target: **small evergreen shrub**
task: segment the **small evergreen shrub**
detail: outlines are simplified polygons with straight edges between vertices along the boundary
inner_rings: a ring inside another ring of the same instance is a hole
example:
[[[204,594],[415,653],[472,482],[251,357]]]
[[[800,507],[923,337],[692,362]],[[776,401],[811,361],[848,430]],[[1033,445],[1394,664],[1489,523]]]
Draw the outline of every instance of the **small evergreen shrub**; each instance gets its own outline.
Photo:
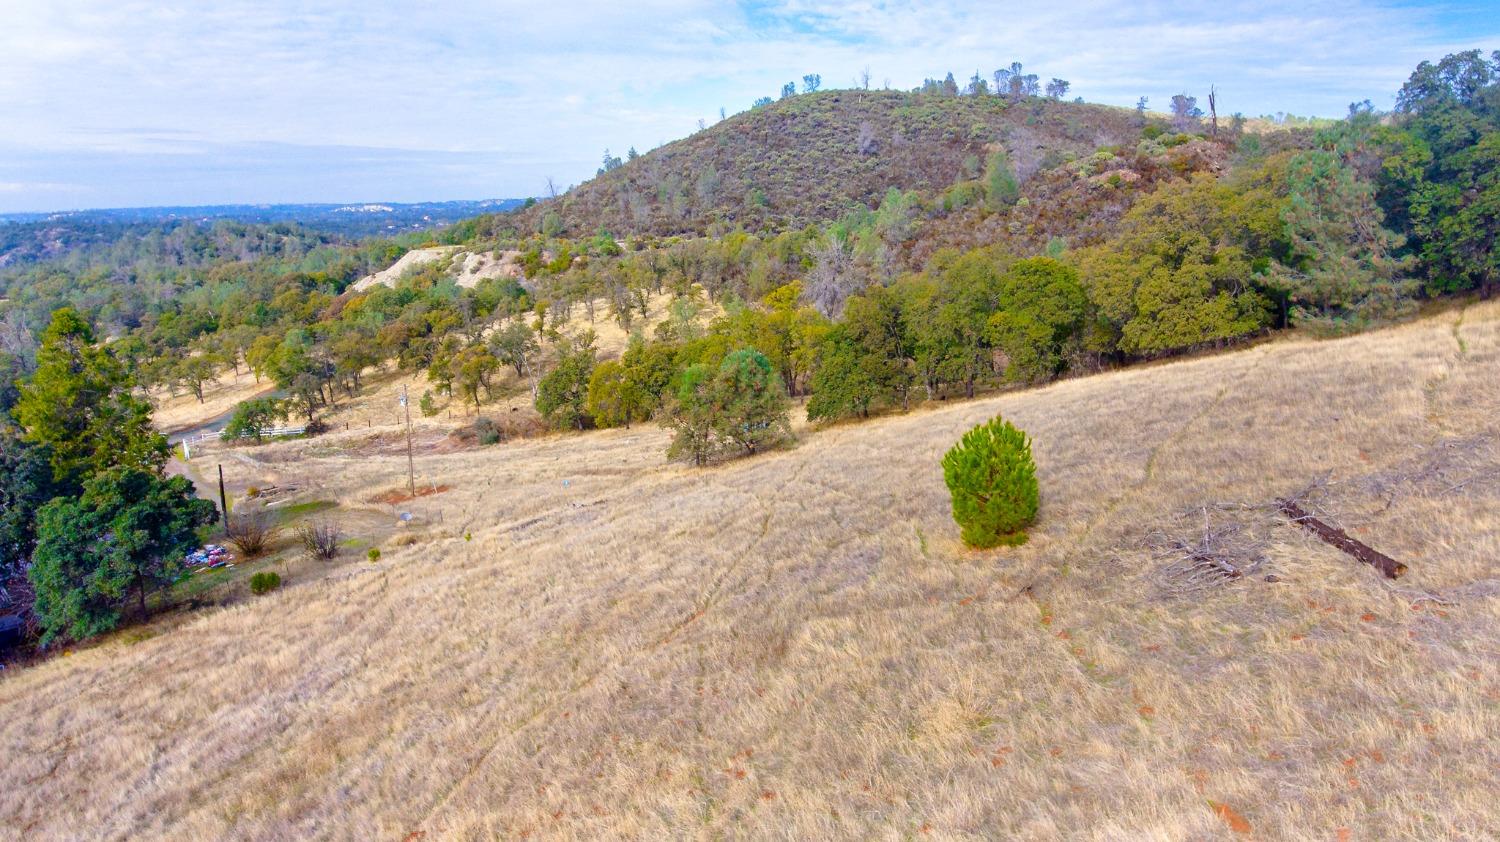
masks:
[[[251,575],[249,582],[251,592],[256,595],[262,595],[278,588],[281,583],[281,578],[276,572],[268,571],[262,571]]]
[[[437,415],[439,411],[432,394],[431,390],[425,390],[419,401],[419,408],[420,412],[423,417],[432,417]]]
[[[998,417],[967,432],[942,460],[945,481],[951,495],[953,517],[960,527],[964,543],[977,548],[1024,544],[1027,538],[1024,528],[1034,522],[1039,504],[1039,491],[1028,437],[1013,425]]]
[[[367,550],[367,558],[371,564],[378,562],[381,557],[381,552],[379,548],[372,547]]]

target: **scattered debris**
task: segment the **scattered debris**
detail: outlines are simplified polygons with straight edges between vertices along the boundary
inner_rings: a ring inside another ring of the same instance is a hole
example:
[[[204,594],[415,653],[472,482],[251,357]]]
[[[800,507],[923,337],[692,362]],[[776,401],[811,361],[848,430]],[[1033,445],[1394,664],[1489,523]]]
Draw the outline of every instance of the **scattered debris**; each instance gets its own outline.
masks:
[[[1407,566],[1351,537],[1343,530],[1310,515],[1303,506],[1293,499],[1284,498],[1277,501],[1278,509],[1294,522],[1315,533],[1325,542],[1363,562],[1371,565],[1382,572],[1387,578],[1397,579],[1407,571]]]
[[[234,555],[230,553],[225,546],[213,544],[208,544],[203,547],[188,554],[184,560],[185,566],[192,572],[202,573],[212,569],[233,568]]]

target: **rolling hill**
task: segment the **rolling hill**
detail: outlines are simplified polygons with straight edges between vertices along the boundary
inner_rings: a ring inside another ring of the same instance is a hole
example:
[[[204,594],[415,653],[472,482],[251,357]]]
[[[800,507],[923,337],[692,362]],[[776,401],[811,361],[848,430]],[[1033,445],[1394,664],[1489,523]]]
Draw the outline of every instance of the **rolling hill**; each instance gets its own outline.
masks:
[[[734,116],[602,173],[558,198],[495,219],[495,226],[529,233],[538,230],[546,214],[555,212],[568,236],[589,236],[601,228],[616,234],[688,235],[736,225],[750,231],[794,229],[835,219],[852,207],[873,206],[892,188],[933,194],[966,177],[973,177],[989,150],[1005,148],[1023,182],[1046,167],[1089,155],[1101,147],[1135,142],[1141,131],[1134,112],[1112,107],[1032,98],[1019,103],[996,97],[957,97],[894,91],[833,90],[790,97]]]
[[[142,838],[1227,838],[1235,830],[1263,838],[1485,838],[1500,820],[1492,795],[1500,610],[1493,560],[1499,553],[1500,306],[1491,302],[1443,311],[1406,325],[1328,342],[1286,336],[1235,352],[1089,377],[803,435],[799,448],[699,471],[662,461],[666,432],[644,427],[453,452],[427,439],[416,461],[421,483],[449,489],[399,506],[414,518],[399,528],[394,507],[369,501],[401,481],[405,452],[359,431],[264,447],[236,459],[236,469],[295,479],[394,532],[377,564],[343,558],[270,595],[132,630],[0,679],[0,741],[18,786],[0,788],[0,823],[31,839]],[[1044,505],[1030,544],[1006,551],[965,551],[950,517],[938,457],[966,428],[1000,412],[1034,436]],[[1412,569],[1394,585],[1284,520],[1273,501],[1293,493]],[[1206,546],[1253,571],[1236,579],[1206,576],[1185,561]]]

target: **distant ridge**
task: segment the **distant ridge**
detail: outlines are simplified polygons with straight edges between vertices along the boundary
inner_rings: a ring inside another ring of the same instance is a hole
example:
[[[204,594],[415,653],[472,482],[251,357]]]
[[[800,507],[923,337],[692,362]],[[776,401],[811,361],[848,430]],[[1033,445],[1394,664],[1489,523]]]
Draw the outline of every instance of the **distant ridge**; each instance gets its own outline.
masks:
[[[0,224],[17,224],[59,222],[90,224],[150,224],[192,221],[210,222],[224,220],[248,223],[296,223],[347,236],[372,236],[443,227],[477,215],[508,211],[523,204],[518,198],[409,203],[377,202],[246,204],[89,209],[0,214]]]

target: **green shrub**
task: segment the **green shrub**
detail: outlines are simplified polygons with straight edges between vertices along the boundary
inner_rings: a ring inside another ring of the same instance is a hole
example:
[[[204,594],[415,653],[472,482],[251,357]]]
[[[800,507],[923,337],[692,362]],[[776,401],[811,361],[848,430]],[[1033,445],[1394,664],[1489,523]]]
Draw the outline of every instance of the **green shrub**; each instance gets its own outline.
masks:
[[[423,417],[432,417],[438,414],[439,410],[435,403],[433,396],[430,390],[425,390],[419,401],[419,408],[420,412]]]
[[[535,408],[554,429],[575,428],[581,431],[593,422],[586,408],[588,388],[595,363],[595,352],[592,332],[588,333],[571,348],[564,350],[556,366],[538,382]]]
[[[1019,186],[1014,173],[1014,169],[1004,151],[996,151],[987,156],[984,180],[985,204],[990,211],[997,212],[1014,204],[1019,197]]]
[[[379,548],[375,547],[370,547],[367,552],[367,558],[371,564],[378,562],[381,557],[381,552]]]
[[[278,422],[284,422],[289,418],[290,406],[287,401],[268,397],[246,400],[236,406],[229,421],[221,432],[221,439],[231,441],[246,438],[252,438],[258,443],[262,441],[266,430],[274,428]]]
[[[687,458],[702,467],[716,454],[752,455],[788,441],[791,437],[787,397],[780,378],[764,355],[754,348],[743,348],[727,355],[716,370],[702,363],[692,365],[682,372],[675,385],[677,394],[661,423],[676,433],[667,453],[669,458]]]
[[[493,419],[481,416],[475,421],[473,426],[478,443],[482,445],[491,445],[499,443],[503,437],[501,428]]]
[[[1039,501],[1039,492],[1028,437],[1008,421],[997,417],[970,430],[942,459],[944,477],[951,494],[953,518],[960,525],[964,543],[977,548],[1022,544],[1028,539],[1024,529],[1035,520]]]
[[[281,578],[276,572],[268,571],[254,573],[250,578],[249,583],[251,592],[256,595],[262,595],[278,588],[281,583]]]

